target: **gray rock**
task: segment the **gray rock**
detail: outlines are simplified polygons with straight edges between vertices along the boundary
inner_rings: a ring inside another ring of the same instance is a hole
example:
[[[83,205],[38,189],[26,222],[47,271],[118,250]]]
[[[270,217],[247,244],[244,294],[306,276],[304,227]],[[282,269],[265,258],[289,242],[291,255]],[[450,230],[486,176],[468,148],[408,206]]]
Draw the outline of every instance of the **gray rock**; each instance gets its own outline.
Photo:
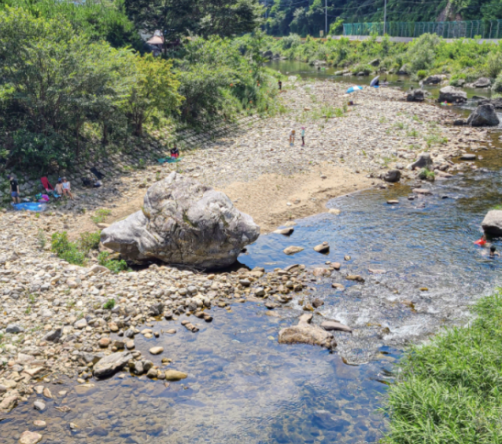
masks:
[[[399,170],[395,169],[396,170],[390,170],[386,172],[383,176],[383,180],[387,182],[393,183],[398,182],[401,178],[401,173]]]
[[[489,126],[498,126],[500,122],[495,110],[494,106],[491,104],[485,104],[483,105],[479,105],[476,110],[473,111],[467,120],[467,124],[474,127]]]
[[[328,331],[342,331],[352,333],[352,329],[349,327],[345,325],[335,321],[331,321],[327,320],[328,321],[324,321],[321,323],[321,327]]]
[[[145,372],[143,364],[141,361],[139,361],[134,364],[134,373],[137,375],[141,375]]]
[[[452,86],[447,86],[440,89],[440,93],[438,101],[441,102],[454,103],[458,104],[467,102],[467,94],[463,91]]]
[[[433,168],[433,161],[430,154],[428,153],[423,153],[419,154],[418,159],[411,165],[411,169],[413,170],[417,168],[426,168],[430,170],[434,169]]]
[[[496,237],[502,236],[502,210],[490,210],[487,214],[482,222],[482,227],[485,233],[492,236],[498,236]]]
[[[380,65],[380,59],[376,58],[378,59],[375,59],[369,62],[369,65],[376,67]]]
[[[465,160],[470,161],[476,160],[477,156],[474,154],[469,153],[465,153],[461,155],[461,160]]]
[[[478,105],[490,104],[494,106],[495,109],[502,109],[502,97],[499,98],[491,99],[482,98],[482,99],[478,101]]]
[[[44,411],[46,409],[46,405],[43,401],[39,400],[38,400],[34,402],[34,409],[40,411]]]
[[[491,81],[490,79],[485,77],[481,77],[472,84],[473,87],[476,88],[489,88],[491,85]]]
[[[444,77],[440,75],[432,75],[423,80],[423,84],[426,85],[436,85],[441,83]]]
[[[396,74],[399,75],[408,75],[410,74],[408,66],[405,63],[397,72]]]
[[[251,217],[237,210],[226,195],[189,178],[173,172],[165,179],[156,183],[148,189],[144,202],[143,210],[133,214],[126,219],[115,223],[102,231],[101,240],[106,247],[118,252],[125,258],[136,261],[150,260],[155,258],[174,265],[190,265],[202,268],[220,268],[233,264],[244,247],[258,239],[260,230]]]
[[[132,358],[132,354],[129,352],[116,352],[102,359],[94,365],[93,373],[96,378],[102,378],[110,376],[114,374],[123,368],[128,362]]]
[[[59,341],[62,335],[62,328],[58,328],[54,330],[53,330],[46,334],[43,338],[44,341],[49,342],[55,342],[55,343]]]
[[[330,250],[330,248],[328,242],[323,242],[323,243],[318,245],[314,247],[314,251],[325,254],[326,252],[327,254]]]
[[[300,315],[299,323],[295,326],[281,329],[279,333],[279,343],[287,344],[300,343],[323,346],[323,347],[332,348],[336,346],[336,343],[333,338],[333,335],[318,326],[309,324],[312,320],[313,316],[311,313]]]
[[[21,333],[25,331],[24,327],[18,324],[9,324],[6,328],[6,333],[17,334],[17,333]]]
[[[407,93],[406,101],[410,102],[423,102],[425,99],[425,95],[423,90],[417,89],[416,90],[412,90]]]
[[[149,315],[154,317],[159,316],[163,313],[165,307],[163,303],[157,303],[150,307],[149,311]]]
[[[83,318],[75,322],[74,327],[77,329],[83,329],[88,326],[87,321],[85,318]]]

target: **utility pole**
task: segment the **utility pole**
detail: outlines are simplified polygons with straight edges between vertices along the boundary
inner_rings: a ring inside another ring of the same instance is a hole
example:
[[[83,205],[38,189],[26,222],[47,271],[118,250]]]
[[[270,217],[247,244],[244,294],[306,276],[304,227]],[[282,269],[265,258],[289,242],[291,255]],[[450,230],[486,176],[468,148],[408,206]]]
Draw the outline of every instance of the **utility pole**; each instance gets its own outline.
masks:
[[[384,24],[383,33],[384,37],[386,33],[386,12],[387,4],[387,0],[384,0]]]
[[[328,19],[327,10],[328,12],[327,0],[325,0],[325,36],[327,39],[328,31]]]

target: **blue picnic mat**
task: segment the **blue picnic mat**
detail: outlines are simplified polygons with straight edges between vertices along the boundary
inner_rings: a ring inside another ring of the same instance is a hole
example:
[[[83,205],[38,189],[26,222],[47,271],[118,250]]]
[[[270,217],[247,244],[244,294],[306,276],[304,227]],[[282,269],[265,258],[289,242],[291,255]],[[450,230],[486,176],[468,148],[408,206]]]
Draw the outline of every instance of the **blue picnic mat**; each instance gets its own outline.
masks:
[[[25,202],[21,203],[15,204],[13,206],[15,210],[20,211],[27,211],[42,212],[46,210],[47,208],[47,204],[45,203],[31,202]]]

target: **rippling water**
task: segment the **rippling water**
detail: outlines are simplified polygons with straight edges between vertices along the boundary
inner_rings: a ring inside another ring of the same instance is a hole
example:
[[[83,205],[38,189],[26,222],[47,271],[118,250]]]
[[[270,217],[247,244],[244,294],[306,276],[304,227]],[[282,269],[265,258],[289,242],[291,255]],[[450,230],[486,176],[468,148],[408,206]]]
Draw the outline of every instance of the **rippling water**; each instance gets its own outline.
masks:
[[[46,401],[49,409],[42,413],[33,410],[33,399],[1,417],[0,434],[2,443],[16,443],[24,429],[35,430],[31,422],[37,418],[47,420],[43,443],[355,443],[376,442],[385,428],[383,416],[378,412],[392,368],[404,344],[425,338],[443,326],[466,323],[469,306],[478,298],[491,292],[500,282],[502,259],[491,260],[473,243],[481,234],[480,223],[488,208],[500,202],[502,157],[498,147],[480,153],[485,158],[477,164],[487,168],[430,185],[433,195],[409,201],[410,187],[401,185],[385,190],[370,190],[332,200],[327,206],[341,209],[341,215],[322,214],[298,221],[291,238],[273,234],[261,237],[240,259],[243,264],[271,269],[297,263],[318,266],[329,260],[341,262],[344,266],[328,280],[315,282],[318,297],[326,301],[321,311],[325,317],[341,321],[355,328],[354,335],[337,333],[338,351],[334,353],[304,345],[284,346],[277,343],[278,329],[295,323],[299,312],[293,308],[270,311],[256,303],[235,304],[230,311],[213,307],[214,322],[194,334],[179,326],[184,316],[177,321],[157,323],[152,329],[159,331],[177,326],[178,334],[146,339],[138,334],[135,346],[147,356],[151,345],[163,345],[165,352],[152,360],[160,365],[161,357],[173,358],[172,368],[188,372],[189,378],[166,386],[162,381],[118,375],[91,388],[73,387],[74,381],[62,380],[60,385],[48,384],[56,399]],[[323,241],[330,242],[331,252],[324,257],[311,249]],[[306,250],[291,257],[281,252],[288,245],[302,245]],[[365,284],[355,284],[343,278],[348,272],[363,275]],[[334,291],[330,285],[334,280],[348,287],[344,292]],[[55,409],[62,404],[72,408],[66,414]],[[386,199],[399,199],[399,205],[389,206]],[[77,429],[70,430],[70,422],[77,424]]]

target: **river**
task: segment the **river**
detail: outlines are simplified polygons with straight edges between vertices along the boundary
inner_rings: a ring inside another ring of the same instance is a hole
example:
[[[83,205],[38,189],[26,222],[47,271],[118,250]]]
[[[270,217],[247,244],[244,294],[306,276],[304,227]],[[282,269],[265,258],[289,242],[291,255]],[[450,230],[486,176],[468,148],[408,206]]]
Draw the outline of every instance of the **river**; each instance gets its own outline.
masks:
[[[312,283],[323,300],[322,315],[356,327],[355,335],[337,333],[339,345],[337,353],[305,345],[284,346],[277,343],[278,329],[296,323],[298,311],[292,308],[271,311],[256,303],[235,304],[230,311],[213,307],[214,322],[195,335],[183,329],[176,336],[162,335],[164,343],[137,335],[136,348],[144,352],[153,344],[163,346],[167,357],[173,358],[175,366],[189,370],[189,378],[165,388],[162,382],[129,376],[117,376],[89,387],[74,387],[74,381],[60,380],[50,387],[56,398],[47,402],[47,410],[42,414],[33,410],[32,401],[19,406],[0,421],[2,444],[16,443],[20,435],[34,419],[44,419],[47,423],[42,443],[348,443],[374,443],[385,431],[384,415],[377,410],[383,405],[387,384],[391,382],[394,365],[406,344],[424,340],[444,326],[464,324],[468,320],[469,308],[478,298],[491,293],[500,283],[502,260],[489,260],[473,243],[480,235],[480,223],[487,209],[500,202],[502,159],[498,137],[494,134],[491,148],[480,152],[483,158],[477,161],[478,170],[430,185],[432,196],[409,200],[410,188],[405,184],[385,190],[373,189],[329,201],[328,207],[342,210],[338,216],[327,213],[299,220],[290,239],[274,234],[260,237],[239,259],[242,264],[270,269],[298,263],[314,266],[327,261],[343,262],[344,270],[365,277],[365,283],[348,285],[345,291],[335,291],[328,280]],[[304,64],[282,62],[277,67],[284,72],[317,78],[330,76]],[[306,249],[293,257],[285,256],[281,250],[292,242]],[[331,253],[322,258],[311,247],[325,241],[330,243]],[[154,325],[153,330],[167,329],[167,320]],[[387,199],[399,199],[399,205],[387,205]],[[72,409],[66,413],[57,410],[62,404]]]

